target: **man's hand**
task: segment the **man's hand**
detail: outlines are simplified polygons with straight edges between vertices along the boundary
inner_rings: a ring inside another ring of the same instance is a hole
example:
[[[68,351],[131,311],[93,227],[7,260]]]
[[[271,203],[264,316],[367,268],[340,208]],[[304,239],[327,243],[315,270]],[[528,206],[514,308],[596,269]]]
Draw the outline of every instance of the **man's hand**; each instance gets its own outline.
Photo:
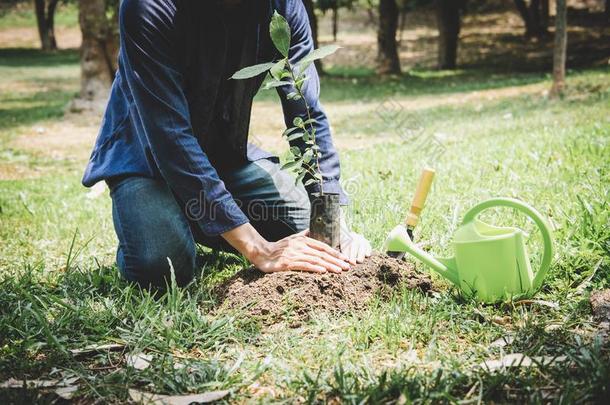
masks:
[[[341,233],[340,238],[340,246],[341,252],[345,254],[351,263],[362,263],[364,259],[370,256],[372,251],[371,245],[363,235],[350,231],[347,225],[343,211],[341,211],[340,222]]]
[[[346,256],[340,252],[323,243],[308,237],[308,230],[287,237],[276,242],[268,242],[249,224],[245,224],[221,235],[259,269],[264,272],[274,272],[296,270],[320,273],[330,272],[339,273],[350,269],[350,265]]]

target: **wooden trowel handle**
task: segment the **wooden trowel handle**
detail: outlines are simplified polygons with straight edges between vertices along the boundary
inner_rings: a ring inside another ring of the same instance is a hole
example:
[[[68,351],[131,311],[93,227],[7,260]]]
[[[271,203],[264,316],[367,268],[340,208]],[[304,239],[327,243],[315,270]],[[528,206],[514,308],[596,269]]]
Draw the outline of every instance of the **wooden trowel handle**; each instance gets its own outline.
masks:
[[[419,220],[420,214],[424,207],[426,199],[430,190],[435,173],[434,169],[428,168],[424,168],[421,174],[411,206],[406,222],[407,228],[411,229],[415,227]]]

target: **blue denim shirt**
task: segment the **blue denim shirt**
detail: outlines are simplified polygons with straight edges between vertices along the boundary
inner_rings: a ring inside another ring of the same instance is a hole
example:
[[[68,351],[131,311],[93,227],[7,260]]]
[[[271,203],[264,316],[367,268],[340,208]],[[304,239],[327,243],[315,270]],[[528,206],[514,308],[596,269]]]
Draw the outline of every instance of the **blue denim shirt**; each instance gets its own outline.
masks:
[[[259,78],[255,83],[256,90],[246,94],[242,109],[248,113],[239,115],[239,126],[226,126],[226,133],[211,126],[194,130],[192,117],[201,122],[214,122],[219,111],[215,107],[231,94],[223,94],[224,82],[231,75],[216,66],[221,55],[216,44],[221,43],[226,32],[205,32],[203,36],[206,56],[198,67],[204,83],[220,83],[217,93],[203,91],[206,100],[196,102],[189,95],[190,72],[183,66],[186,36],[193,33],[183,29],[179,13],[181,5],[194,0],[122,0],[119,13],[120,35],[119,65],[99,134],[83,178],[83,184],[89,187],[99,181],[119,176],[133,175],[164,179],[182,204],[200,203],[198,224],[206,235],[214,236],[232,229],[249,221],[221,181],[221,163],[229,160],[235,163],[269,157],[267,153],[246,142],[252,98],[263,80]],[[247,0],[257,11],[264,10],[265,19],[250,24],[254,29],[243,34],[255,44],[241,52],[248,57],[237,59],[237,68],[244,61],[266,62],[261,56],[278,56],[268,38],[268,22],[274,9],[286,17],[292,32],[290,59],[295,62],[314,49],[307,15],[301,0]],[[304,93],[313,117],[317,120],[316,135],[321,154],[320,164],[325,192],[339,192],[343,205],[348,202],[339,184],[340,172],[339,158],[332,142],[328,120],[319,100],[319,78],[311,64]],[[286,125],[291,127],[294,117],[306,117],[306,112],[303,101],[288,101],[284,95],[293,90],[290,85],[277,88],[281,100]],[[308,193],[318,192],[315,184],[308,187]],[[297,139],[292,145],[304,148],[303,142]],[[213,25],[201,23],[201,30],[210,29]],[[207,148],[211,138],[215,147]],[[211,0],[200,7],[217,2]]]

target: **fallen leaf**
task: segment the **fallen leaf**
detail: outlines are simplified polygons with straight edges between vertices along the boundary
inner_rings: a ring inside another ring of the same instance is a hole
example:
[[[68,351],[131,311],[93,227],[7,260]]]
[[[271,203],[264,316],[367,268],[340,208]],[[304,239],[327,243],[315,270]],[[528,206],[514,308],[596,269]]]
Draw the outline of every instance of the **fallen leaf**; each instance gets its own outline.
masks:
[[[68,351],[73,355],[76,356],[92,353],[108,351],[119,350],[124,348],[125,346],[124,344],[112,343],[111,344],[91,345],[82,348],[72,349]]]
[[[262,386],[257,382],[255,382],[248,387],[248,391],[250,392],[252,396],[257,397],[263,397],[265,396],[274,398],[277,396],[277,392],[275,391],[274,387],[268,386]]]
[[[222,399],[229,394],[229,390],[212,391],[199,394],[179,395],[172,396],[168,395],[161,395],[144,392],[132,389],[129,389],[129,394],[132,401],[145,404],[162,405],[188,405],[194,402],[197,403],[208,403]]]
[[[565,356],[538,356],[530,357],[520,353],[511,353],[499,359],[493,360],[487,360],[479,364],[479,367],[484,368],[490,371],[494,371],[500,369],[512,367],[529,367],[539,365],[547,365],[564,361],[568,358]]]
[[[76,391],[78,390],[78,386],[74,385],[70,385],[68,386],[59,388],[55,390],[55,394],[62,398],[67,400],[71,399]]]
[[[513,319],[509,316],[493,316],[491,319],[492,322],[496,324],[502,325],[506,325],[510,323],[512,320]]]
[[[512,343],[514,341],[514,337],[510,335],[509,335],[498,338],[489,345],[489,348],[501,348]]]
[[[154,356],[142,353],[137,353],[135,354],[129,354],[125,356],[125,358],[127,365],[134,368],[139,370],[143,370],[149,367]]]

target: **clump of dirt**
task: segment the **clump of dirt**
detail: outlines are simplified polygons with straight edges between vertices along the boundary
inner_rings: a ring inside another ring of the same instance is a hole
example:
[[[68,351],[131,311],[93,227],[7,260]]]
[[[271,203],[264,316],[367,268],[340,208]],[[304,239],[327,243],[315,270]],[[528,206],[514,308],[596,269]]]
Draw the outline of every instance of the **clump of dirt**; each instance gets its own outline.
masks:
[[[607,342],[610,340],[610,289],[593,291],[590,297],[590,302],[592,309],[594,319],[598,324],[598,332],[601,337],[602,335],[603,340]]]
[[[384,299],[388,299],[393,290],[402,287],[419,289],[425,292],[432,289],[431,279],[426,275],[416,271],[412,264],[392,258],[383,254],[375,254],[364,262],[341,274],[326,274],[322,275],[302,272],[285,272],[265,274],[253,268],[242,270],[217,288],[216,292],[222,308],[231,309],[244,309],[251,315],[260,319],[267,325],[289,320],[291,326],[296,327],[308,319],[312,313],[325,312],[336,314],[362,309],[376,295]]]

